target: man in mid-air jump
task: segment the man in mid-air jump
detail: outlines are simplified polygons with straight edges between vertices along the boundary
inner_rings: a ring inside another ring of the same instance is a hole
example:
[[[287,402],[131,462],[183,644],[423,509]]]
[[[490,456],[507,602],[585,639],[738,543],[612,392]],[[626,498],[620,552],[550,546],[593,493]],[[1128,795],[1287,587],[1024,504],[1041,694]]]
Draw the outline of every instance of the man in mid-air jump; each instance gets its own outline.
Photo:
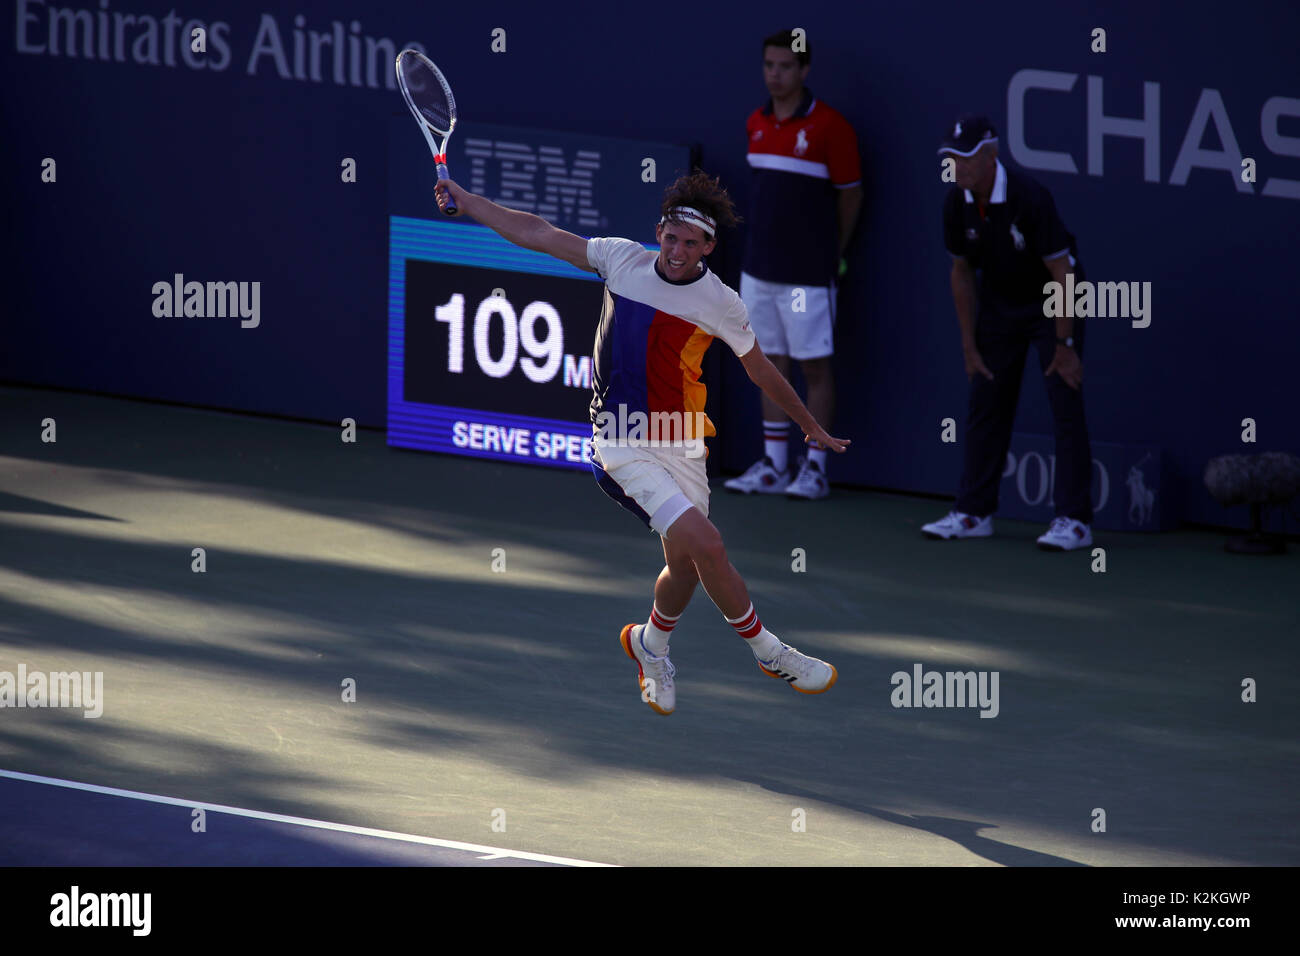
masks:
[[[814,695],[830,689],[838,678],[835,668],[782,642],[761,624],[742,578],[730,563],[719,531],[709,520],[709,486],[700,441],[717,432],[704,413],[705,387],[699,380],[703,355],[714,337],[720,337],[738,355],[750,378],[802,428],[810,445],[843,453],[850,442],[829,436],[758,347],[741,298],[709,270],[703,259],[715,249],[717,230],[736,222],[732,200],[718,182],[699,171],[678,179],[666,191],[655,236],[661,248],[657,256],[635,241],[619,238],[583,238],[557,228],[538,216],[504,208],[447,180],[437,184],[438,205],[445,211],[449,196],[465,214],[517,245],[551,255],[606,280],[605,297],[593,351],[593,471],[603,491],[660,535],[666,563],[655,584],[653,608],[646,624],[626,624],[619,637],[625,653],[636,662],[642,698],[660,715],[675,710],[675,669],[669,658],[669,637],[699,583],[751,650],[763,673],[786,681],[797,691]],[[634,420],[638,414],[676,422],[671,441],[647,440],[642,433],[613,434],[609,424]]]

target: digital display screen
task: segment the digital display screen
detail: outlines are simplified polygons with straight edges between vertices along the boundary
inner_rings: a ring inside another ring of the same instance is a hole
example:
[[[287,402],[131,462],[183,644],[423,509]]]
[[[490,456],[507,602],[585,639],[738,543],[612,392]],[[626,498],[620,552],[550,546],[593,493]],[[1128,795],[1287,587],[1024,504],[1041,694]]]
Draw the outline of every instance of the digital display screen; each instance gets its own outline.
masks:
[[[587,468],[590,458],[591,352],[603,296],[601,278],[550,256],[518,248],[487,228],[473,224],[390,217],[388,442],[396,446],[562,467]]]
[[[406,260],[406,358],[402,396],[407,402],[460,407],[513,414],[525,411],[543,418],[582,421],[591,397],[590,351],[602,297],[600,285],[579,280],[414,260]],[[573,340],[566,333],[566,315]]]

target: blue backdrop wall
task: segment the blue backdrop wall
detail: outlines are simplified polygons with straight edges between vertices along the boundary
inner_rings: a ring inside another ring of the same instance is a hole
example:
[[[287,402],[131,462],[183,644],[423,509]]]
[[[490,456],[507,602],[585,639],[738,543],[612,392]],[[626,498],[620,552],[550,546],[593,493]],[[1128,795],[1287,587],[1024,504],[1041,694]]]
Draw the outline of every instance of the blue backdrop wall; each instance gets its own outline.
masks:
[[[743,209],[749,195],[743,120],[763,98],[758,40],[781,25],[805,28],[814,54],[809,86],[855,125],[861,141],[866,202],[842,293],[838,331],[839,417],[834,431],[856,441],[834,472],[840,481],[927,492],[954,491],[961,447],[939,442],[941,419],[963,421],[966,388],[941,236],[937,141],[959,112],[987,111],[1002,132],[1002,156],[1049,186],[1094,279],[1152,283],[1151,326],[1139,330],[1123,319],[1093,319],[1087,349],[1087,404],[1093,440],[1162,446],[1182,517],[1219,523],[1229,517],[1199,484],[1205,460],[1216,453],[1300,448],[1300,408],[1293,379],[1300,350],[1293,243],[1300,217],[1300,7],[1286,0],[1230,8],[1218,3],[986,4],[975,17],[969,4],[827,5],[724,0],[683,13],[629,6],[508,3],[462,9],[436,24],[423,3],[255,3],[13,0],[0,23],[5,78],[0,159],[9,237],[0,379],[327,420],[384,424],[389,120],[405,108],[391,85],[392,51],[416,42],[435,54],[456,87],[466,131],[476,121],[700,145],[703,167],[724,177]],[[201,281],[260,281],[259,322],[155,316],[154,284],[180,274]],[[719,462],[740,469],[758,452],[757,394],[738,388],[721,399]],[[1044,391],[1028,374],[1017,430],[1050,432]],[[743,232],[730,236],[713,258],[723,276],[735,280]],[[709,368],[715,387],[741,384],[738,363],[718,355]],[[207,53],[188,51],[193,27],[208,29]],[[1257,422],[1258,445],[1242,445],[1242,419]],[[1146,119],[1138,139],[1109,118]],[[1094,29],[1106,30],[1106,53],[1091,52]],[[343,158],[356,160],[356,183],[342,181]],[[1254,159],[1255,182],[1242,182],[1242,159]],[[504,29],[505,52],[492,51],[495,29]]]

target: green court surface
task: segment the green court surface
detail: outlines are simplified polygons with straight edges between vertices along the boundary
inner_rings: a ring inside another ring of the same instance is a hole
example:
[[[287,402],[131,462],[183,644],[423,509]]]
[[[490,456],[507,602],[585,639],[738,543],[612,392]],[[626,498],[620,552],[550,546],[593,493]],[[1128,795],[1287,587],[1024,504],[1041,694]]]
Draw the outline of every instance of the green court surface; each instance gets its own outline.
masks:
[[[622,625],[645,620],[661,558],[657,540],[601,493],[590,475],[391,450],[375,430],[343,444],[338,428],[41,390],[0,388],[0,670],[103,672],[104,715],[93,720],[72,709],[0,709],[0,769],[410,834],[621,865],[1185,865],[1297,864],[1299,559],[1229,556],[1218,533],[1098,534],[1108,570],[1095,574],[1091,554],[1038,552],[1039,526],[999,521],[994,540],[948,543],[924,541],[918,526],[943,514],[947,502],[841,488],[822,503],[730,497],[715,484],[713,516],[769,630],[838,667],[839,683],[827,694],[807,697],[764,675],[701,589],[673,635],[678,711],[662,718],[641,702],[634,666],[617,644]],[[894,708],[891,674],[924,670],[998,672],[998,715],[982,719],[978,708]],[[57,443],[41,442],[42,419],[56,419]],[[1244,679],[1257,681],[1257,703],[1242,702]],[[206,572],[191,571],[197,547],[206,549]],[[793,550],[804,549],[806,571],[792,571]],[[342,700],[344,680],[355,680],[355,703]],[[1093,832],[1095,809],[1105,810],[1105,832]]]

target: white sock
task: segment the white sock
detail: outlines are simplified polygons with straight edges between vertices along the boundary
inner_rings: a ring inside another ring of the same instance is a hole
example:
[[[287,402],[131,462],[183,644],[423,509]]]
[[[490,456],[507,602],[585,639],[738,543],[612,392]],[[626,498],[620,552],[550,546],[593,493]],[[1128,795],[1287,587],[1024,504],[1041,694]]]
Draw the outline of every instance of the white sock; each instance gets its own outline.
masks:
[[[776,657],[782,646],[782,641],[764,627],[758,636],[748,641],[755,658],[761,661],[771,661]]]
[[[777,472],[786,472],[788,465],[788,443],[789,421],[773,422],[764,419],[763,423],[765,455],[772,460],[773,466]]]
[[[736,619],[725,618],[745,641],[759,661],[770,661],[776,656],[780,649],[782,642],[762,625],[751,603],[746,613]]]
[[[825,449],[810,448],[808,454],[808,461],[816,464],[823,475],[826,473],[826,461],[827,453]]]
[[[648,621],[641,634],[642,645],[650,654],[656,657],[664,656],[668,653],[670,634],[681,615],[671,618],[661,613],[655,604]]]

